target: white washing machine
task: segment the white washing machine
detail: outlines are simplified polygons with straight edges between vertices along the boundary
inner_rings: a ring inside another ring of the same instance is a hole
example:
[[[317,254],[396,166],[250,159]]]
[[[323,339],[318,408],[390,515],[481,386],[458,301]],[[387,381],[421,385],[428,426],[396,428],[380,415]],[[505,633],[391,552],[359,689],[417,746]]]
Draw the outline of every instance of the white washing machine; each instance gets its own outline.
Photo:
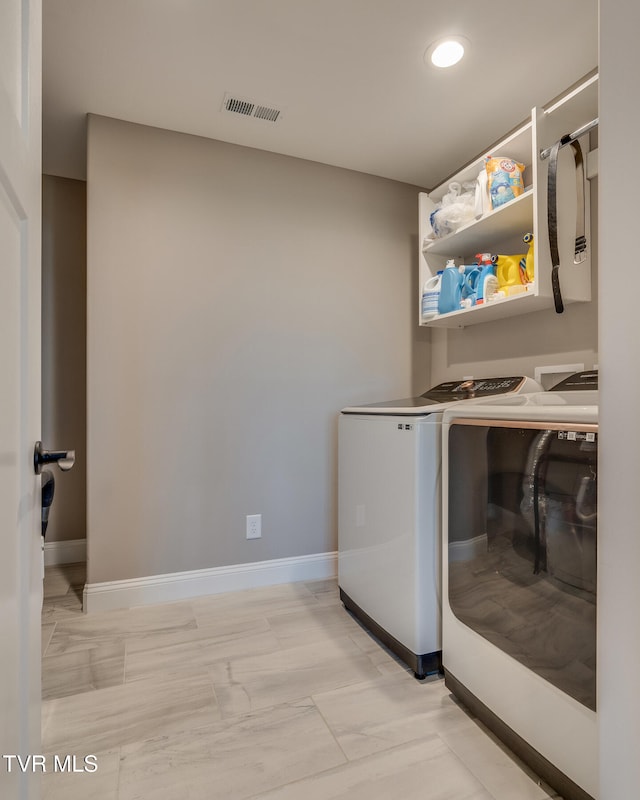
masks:
[[[540,390],[539,384],[529,378],[520,376],[446,382],[436,386],[419,397],[343,409],[339,419],[339,487],[338,566],[340,595],[344,604],[371,632],[410,666],[419,679],[441,669],[441,552],[440,548],[441,492],[441,414],[449,407],[476,402],[479,398]]]
[[[499,399],[448,410],[443,415],[443,663],[446,686],[566,800],[587,800],[597,795],[596,641],[597,457],[598,425],[597,372],[584,372],[565,380],[549,392]]]

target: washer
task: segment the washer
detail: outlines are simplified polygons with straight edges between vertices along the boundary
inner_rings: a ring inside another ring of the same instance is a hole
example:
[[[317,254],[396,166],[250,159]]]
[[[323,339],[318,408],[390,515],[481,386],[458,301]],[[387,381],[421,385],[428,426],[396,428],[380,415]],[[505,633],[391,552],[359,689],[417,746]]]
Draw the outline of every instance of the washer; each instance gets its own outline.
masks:
[[[419,397],[343,409],[339,419],[339,485],[338,568],[340,596],[345,606],[379,639],[411,667],[418,679],[441,669],[440,531],[441,507],[441,430],[442,414],[446,408],[474,402],[479,398],[539,390],[539,385],[530,378],[519,376],[445,382],[434,387]]]
[[[579,373],[563,381],[551,391],[494,400],[447,410],[443,416],[443,665],[447,687],[566,800],[588,800],[597,794],[596,629],[597,469],[598,406],[597,371]]]

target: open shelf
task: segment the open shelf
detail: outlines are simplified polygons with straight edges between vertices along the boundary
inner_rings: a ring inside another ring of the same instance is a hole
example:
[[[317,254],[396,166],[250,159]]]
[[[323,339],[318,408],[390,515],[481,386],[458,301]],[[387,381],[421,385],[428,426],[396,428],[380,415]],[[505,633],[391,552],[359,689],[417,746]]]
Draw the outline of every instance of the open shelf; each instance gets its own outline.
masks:
[[[475,248],[475,252],[483,252],[497,241],[501,241],[515,230],[520,230],[524,233],[533,227],[533,189],[530,189],[502,206],[463,226],[453,233],[439,239],[429,240],[422,250],[425,255],[432,253],[449,257],[451,253],[467,253]]]
[[[548,159],[540,159],[540,152],[565,135],[577,130],[598,116],[598,75],[592,75],[544,108],[532,108],[531,118],[491,148],[487,155],[500,156],[518,161],[525,165],[525,192],[504,205],[464,225],[453,233],[441,238],[432,238],[430,216],[447,193],[451,182],[462,183],[475,180],[484,165],[484,156],[475,159],[431,192],[419,194],[419,310],[424,284],[452,258],[456,264],[473,264],[477,253],[512,255],[526,253],[527,247],[521,239],[526,232],[534,235],[534,281],[524,293],[466,308],[419,322],[426,327],[459,328],[550,308],[554,305],[551,283],[551,267],[547,223],[547,183]],[[589,135],[580,138],[589,173],[585,181],[585,232],[587,239],[586,260],[579,265],[573,264],[573,243],[576,225],[575,170],[570,156],[563,156],[558,162],[558,241],[560,253],[560,279],[564,304],[591,301],[591,246],[589,188],[588,179],[594,175],[594,159],[589,157]]]

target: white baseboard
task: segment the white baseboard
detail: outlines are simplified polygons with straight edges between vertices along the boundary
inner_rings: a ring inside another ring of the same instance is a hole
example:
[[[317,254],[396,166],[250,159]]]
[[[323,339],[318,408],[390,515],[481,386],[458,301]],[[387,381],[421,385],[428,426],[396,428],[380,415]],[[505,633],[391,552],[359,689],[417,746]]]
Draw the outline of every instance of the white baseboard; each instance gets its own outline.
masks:
[[[337,574],[337,552],[310,555],[206,569],[85,585],[83,597],[83,610],[87,613],[151,604],[176,601],[202,596],[293,582],[334,578]]]
[[[44,547],[44,563],[45,567],[59,564],[66,564],[86,561],[86,539],[78,539],[74,540],[45,542]]]

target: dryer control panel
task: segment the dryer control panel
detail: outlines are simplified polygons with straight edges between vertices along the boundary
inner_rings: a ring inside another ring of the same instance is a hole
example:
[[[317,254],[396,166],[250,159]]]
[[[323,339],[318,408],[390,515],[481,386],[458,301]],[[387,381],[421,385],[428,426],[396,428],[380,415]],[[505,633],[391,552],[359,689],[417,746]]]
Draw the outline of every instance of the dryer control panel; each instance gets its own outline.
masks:
[[[436,403],[452,402],[458,400],[488,397],[495,395],[511,393],[518,391],[526,379],[522,376],[486,378],[444,382],[430,389],[421,396]]]

